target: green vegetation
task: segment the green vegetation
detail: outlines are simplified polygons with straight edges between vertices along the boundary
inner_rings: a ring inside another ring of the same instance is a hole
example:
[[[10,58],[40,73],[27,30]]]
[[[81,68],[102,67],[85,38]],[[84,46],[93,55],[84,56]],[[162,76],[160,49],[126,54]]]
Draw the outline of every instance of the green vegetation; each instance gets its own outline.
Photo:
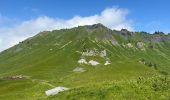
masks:
[[[120,31],[111,30],[100,24],[89,26],[81,26],[76,28],[70,29],[55,30],[50,32],[42,32],[20,43],[19,44],[0,53],[0,99],[5,100],[69,100],[107,100],[117,99],[138,100],[149,99],[153,100],[160,99],[166,100],[170,99],[170,61],[170,36],[162,34],[153,34],[153,35],[143,32],[130,32],[124,29]],[[45,91],[58,86],[63,86],[71,89],[53,96],[45,97]],[[78,61],[82,58],[88,60],[86,61],[95,60],[101,64],[94,66],[87,64],[79,64]],[[86,51],[91,50],[95,52],[96,56],[82,56],[81,53]],[[85,72],[77,73],[72,70],[78,67],[84,68]],[[107,53],[106,57],[101,57],[100,52],[105,49]],[[109,61],[111,64],[104,66],[105,61]]]

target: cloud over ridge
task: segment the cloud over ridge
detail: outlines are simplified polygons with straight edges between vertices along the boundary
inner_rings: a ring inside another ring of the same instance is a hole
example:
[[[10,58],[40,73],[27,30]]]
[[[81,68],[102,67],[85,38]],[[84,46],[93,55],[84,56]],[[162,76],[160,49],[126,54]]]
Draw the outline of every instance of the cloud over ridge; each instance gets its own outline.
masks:
[[[101,14],[97,14],[90,16],[83,17],[81,16],[74,16],[74,17],[67,20],[59,18],[54,18],[46,16],[38,17],[38,18],[25,21],[21,22],[21,23],[14,27],[2,28],[0,26],[0,51],[4,50],[16,44],[21,41],[38,33],[39,32],[47,30],[61,29],[64,28],[70,28],[83,25],[90,25],[98,23],[101,23],[106,26],[112,29],[121,30],[119,29],[125,28],[129,30],[133,30],[132,23],[132,21],[127,18],[128,13],[129,13],[127,9],[117,8],[118,7],[113,7],[111,8],[107,8],[100,13]],[[2,22],[1,20],[0,18],[0,22]]]

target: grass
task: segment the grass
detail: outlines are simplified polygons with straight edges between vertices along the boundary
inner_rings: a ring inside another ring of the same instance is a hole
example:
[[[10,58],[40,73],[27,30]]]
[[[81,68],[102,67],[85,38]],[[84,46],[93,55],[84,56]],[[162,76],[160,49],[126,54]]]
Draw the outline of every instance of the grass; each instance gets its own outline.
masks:
[[[60,100],[61,99],[78,100],[76,99],[83,100],[89,99],[94,100],[113,100],[118,99],[118,100],[122,99],[133,100],[154,99],[152,100],[158,99],[165,100],[170,99],[170,94],[169,96],[170,88],[169,82],[170,80],[164,78],[166,77],[163,76],[155,76],[147,79],[139,77],[140,78],[135,80],[117,81],[108,81],[100,83],[90,84],[89,83],[80,87],[74,88],[69,91],[67,91],[56,96],[50,97],[47,99],[56,99],[56,98]]]
[[[0,77],[5,77],[9,76],[22,75],[28,76],[31,78],[24,80],[0,80],[0,99],[7,100],[54,100],[69,100],[78,100],[76,99],[85,100],[107,100],[124,99],[137,100],[150,99],[154,100],[158,99],[170,99],[170,94],[169,96],[170,89],[169,85],[170,57],[170,42],[156,43],[152,43],[155,45],[154,48],[148,48],[149,42],[144,39],[152,37],[152,36],[145,34],[136,33],[136,35],[127,37],[120,34],[116,31],[112,31],[105,28],[96,29],[91,32],[87,32],[86,27],[79,27],[77,28],[61,30],[55,30],[51,32],[41,33],[31,38],[26,40],[15,46],[1,53],[0,54]],[[105,49],[107,52],[107,57],[103,58],[98,56],[89,57],[85,57],[86,60],[95,60],[101,63],[97,66],[85,65],[81,65],[76,62],[81,58],[81,54],[77,52],[81,52],[85,49],[95,50],[98,52]],[[49,89],[53,88],[58,86],[64,86],[70,88],[70,90],[59,94],[55,96],[47,97],[44,92]],[[130,42],[135,46],[135,45],[139,40],[146,44],[145,47],[145,52],[139,49],[133,48],[122,47],[122,43],[126,44]],[[76,73],[72,70],[78,67],[83,67],[86,71],[82,73]],[[113,45],[109,37],[113,36],[116,41],[120,44],[116,45]],[[148,64],[139,63],[143,58],[145,62],[158,66],[156,69]],[[103,65],[107,58],[110,58],[111,64],[107,66]],[[70,43],[67,45],[65,44]]]

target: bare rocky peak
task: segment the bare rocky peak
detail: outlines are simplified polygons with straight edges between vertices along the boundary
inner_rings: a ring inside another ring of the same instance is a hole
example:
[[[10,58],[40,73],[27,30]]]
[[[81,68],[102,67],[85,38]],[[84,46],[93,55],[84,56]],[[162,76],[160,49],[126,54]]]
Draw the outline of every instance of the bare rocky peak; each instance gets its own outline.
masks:
[[[152,42],[164,42],[168,40],[170,40],[170,39],[167,38],[169,37],[161,36],[153,36],[151,39]]]
[[[130,36],[136,34],[133,32],[131,32],[126,29],[121,29],[121,31],[120,31],[122,35],[126,36]]]
[[[112,30],[108,28],[103,25],[104,24],[99,23],[98,24],[88,25],[86,25],[84,26],[87,31],[89,32],[93,32],[98,29],[106,30],[110,30],[110,31]]]
[[[87,27],[85,28],[91,29],[104,28],[109,29],[102,24],[101,23],[90,25],[89,25],[84,26]]]

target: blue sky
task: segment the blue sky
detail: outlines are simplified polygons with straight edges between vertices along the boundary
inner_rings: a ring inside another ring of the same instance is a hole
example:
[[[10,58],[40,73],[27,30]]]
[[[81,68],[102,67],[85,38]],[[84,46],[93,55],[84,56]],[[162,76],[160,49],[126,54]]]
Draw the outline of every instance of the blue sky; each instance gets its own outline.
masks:
[[[147,31],[159,30],[162,31],[169,32],[170,26],[169,21],[170,23],[170,12],[169,14],[170,6],[169,8],[170,1],[168,0],[99,0],[49,0],[1,0],[0,3],[0,11],[1,15],[10,18],[20,21],[27,20],[41,16],[57,17],[58,18],[68,19],[76,15],[84,16],[88,16],[100,13],[101,11],[107,7],[117,6],[121,8],[125,8],[129,10],[130,12],[129,16],[127,17],[133,20],[134,27],[136,31],[140,30]],[[158,28],[156,29],[153,28]]]
[[[99,22],[103,24],[112,29],[117,29],[126,28],[130,30],[137,31],[148,31],[146,32],[162,31],[168,33],[170,32],[170,5],[169,7],[170,1],[168,0],[1,0],[0,3],[0,51],[5,49],[16,44],[16,43],[36,34],[41,31],[65,28],[69,28],[81,25],[99,23]]]

